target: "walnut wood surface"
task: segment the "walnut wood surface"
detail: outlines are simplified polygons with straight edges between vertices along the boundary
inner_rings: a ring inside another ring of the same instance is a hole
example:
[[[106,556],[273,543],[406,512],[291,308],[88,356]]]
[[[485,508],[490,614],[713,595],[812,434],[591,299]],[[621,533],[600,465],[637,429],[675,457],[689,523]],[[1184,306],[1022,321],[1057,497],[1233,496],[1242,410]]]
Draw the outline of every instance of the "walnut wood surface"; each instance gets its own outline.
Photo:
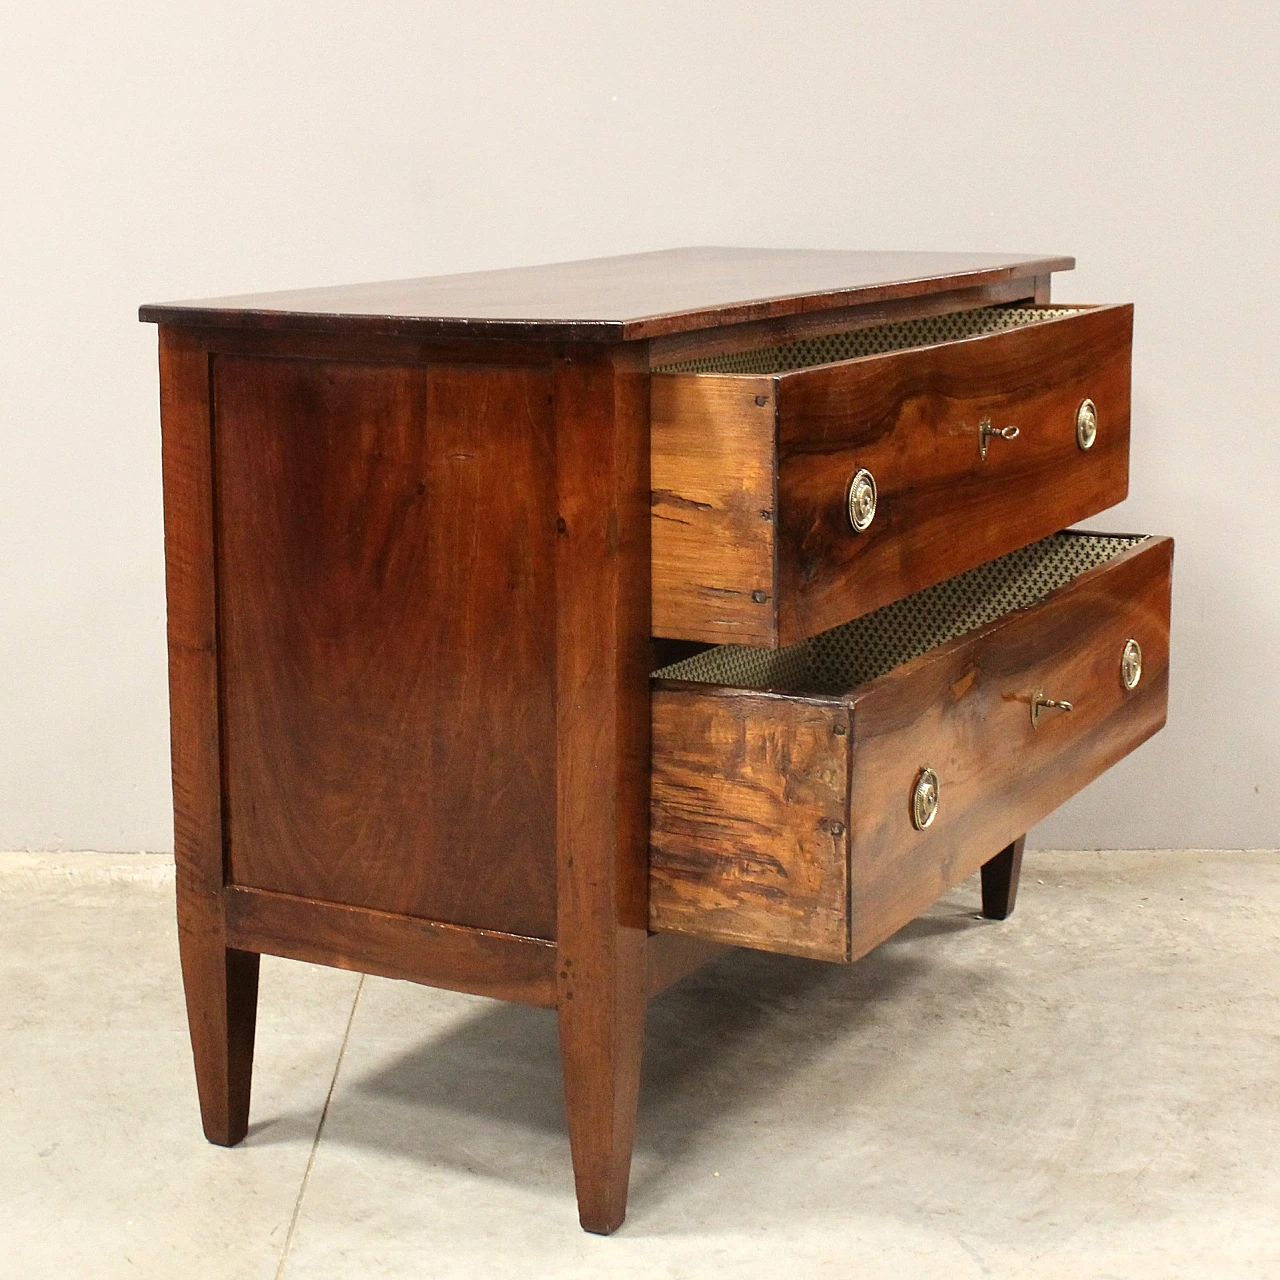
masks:
[[[217,674],[217,640],[211,462],[209,357],[199,342],[182,334],[161,331],[160,361],[171,736],[178,940],[203,1127],[210,1142],[233,1146],[245,1136],[248,1124],[259,968],[258,956],[228,947],[222,910],[223,850]]]
[[[995,856],[982,864],[981,877],[982,915],[988,919],[999,920],[1007,919],[1012,912],[1016,903],[1025,843],[1024,836],[1014,841]]]
[[[555,648],[551,377],[545,368],[216,357],[213,364],[224,767],[230,880],[237,885],[531,937],[555,937]]]
[[[651,926],[764,949],[829,959],[856,959],[903,926],[1048,813],[1160,728],[1166,714],[1172,542],[1151,538],[1080,576],[1039,603],[950,642],[843,696],[811,698],[660,680],[653,690]],[[938,817],[924,832],[913,828],[909,807],[915,780],[922,766],[932,767],[941,779]],[[1129,636],[1143,646],[1143,675],[1136,690],[1125,692],[1120,677],[1121,653]],[[839,756],[822,739],[851,714],[853,740],[846,783]],[[1072,712],[1048,712],[1033,729],[1029,710],[1035,690],[1075,704]],[[827,851],[835,822],[846,824],[848,835]]]
[[[842,703],[662,684],[652,695],[653,755],[649,898],[650,927],[688,933],[702,938],[830,960],[844,960],[847,951],[849,716]]]
[[[727,325],[655,338],[648,342],[649,362],[652,369],[693,359],[784,344],[799,339],[851,331],[893,322],[1017,302],[1048,302],[1048,275],[1017,277],[984,285],[930,294],[796,314],[752,322]]]
[[[1127,305],[1082,311],[1071,316],[980,337],[782,375],[778,381],[778,599],[780,644],[792,643],[1049,535],[1122,500],[1127,495],[1132,307]],[[850,478],[862,466],[872,471],[880,494],[875,521],[863,534],[853,534],[847,518],[847,490]],[[1076,440],[1076,410],[1085,397],[1094,399],[1101,423],[1094,446],[1083,452]],[[978,425],[981,418],[1020,428],[1017,440],[992,440],[985,462],[980,456]]]
[[[162,329],[181,941],[203,1114],[213,1141],[237,1142],[247,1123],[258,952],[268,952],[559,1008],[568,1117],[583,1226],[610,1232],[625,1212],[647,991],[675,980],[714,949],[647,942],[649,471],[644,350],[544,349],[542,364],[499,342],[488,365],[474,344],[458,344],[469,364],[422,360],[433,348],[396,338],[354,339]]]
[[[650,652],[649,450],[647,376],[642,351],[575,348],[555,361],[555,453],[559,534],[556,551],[556,702],[554,711],[558,862],[558,1019],[569,1132],[582,1227],[605,1234],[617,1228],[625,1212],[638,1095],[647,981],[646,888],[649,737],[647,664]]]
[[[231,887],[226,896],[228,939],[238,948],[459,991],[549,1008],[555,1005],[555,948],[552,942],[417,919],[413,917],[305,899],[262,890]]]
[[[722,643],[776,645],[776,623],[774,570],[776,449],[774,380],[767,377],[689,377],[657,374],[651,378],[652,484],[652,624],[655,634]]]
[[[899,315],[1047,295],[1048,276],[1072,260],[1005,256],[690,250],[504,272],[143,308],[160,329],[179,942],[205,1134],[214,1142],[237,1143],[247,1130],[259,953],[266,952],[557,1009],[575,1178],[583,1226],[608,1233],[625,1215],[646,1000],[732,943],[847,960],[919,912],[935,895],[996,849],[1162,723],[1167,675],[1167,542],[1114,561],[1146,567],[1088,576],[1038,609],[988,628],[966,656],[953,644],[844,697],[807,699],[663,684],[652,697],[654,873],[650,874],[650,653],[693,640],[776,642],[820,620],[831,598],[818,573],[804,576],[805,606],[782,612],[777,562],[840,564],[834,547],[821,553],[831,456],[866,443],[852,400],[887,405],[895,394],[950,447],[925,401],[957,391],[967,407],[1004,367],[1034,403],[1057,366],[1026,370],[1027,351],[975,371],[942,364],[852,386],[768,379],[729,414],[696,400],[666,417],[654,399],[653,477],[650,472],[648,367],[655,356],[751,345]],[[654,646],[661,604],[651,604],[651,529],[655,581],[675,565],[690,601],[746,620]],[[996,728],[1033,674],[1066,698],[1079,674],[1078,707],[1002,754]],[[914,839],[896,775],[932,747],[941,745],[944,807],[929,839]],[[1146,671],[1136,694],[1087,697],[1120,655],[1093,662],[1091,642],[1114,628],[1142,639]],[[679,512],[703,513],[701,493],[720,522],[709,540],[690,533]],[[711,549],[736,556],[728,592],[706,570]],[[797,515],[782,544],[782,477]],[[1057,645],[1055,662],[1035,653],[1035,636]],[[684,476],[662,485],[675,458],[690,463]]]
[[[279,331],[227,328],[184,327],[180,331],[197,337],[211,354],[346,362],[355,359],[361,362],[411,366],[431,364],[478,365],[507,367],[534,366],[547,370],[552,356],[547,343],[490,338],[452,339],[410,334],[382,334],[354,336],[338,331],[329,332]]]
[[[1031,609],[1018,612],[892,671],[853,695],[857,742],[852,773],[851,959],[862,955],[915,917],[945,892],[1158,730],[1166,717],[1172,541],[1151,539],[1090,570]],[[940,781],[938,816],[926,831],[914,830],[907,811],[914,781],[920,767],[934,767]],[[1131,635],[1142,644],[1144,669],[1138,688],[1126,693],[1119,674],[1123,646]],[[1032,728],[1029,706],[1036,689],[1074,704],[1071,713],[1049,712]]]
[[[430,334],[453,337],[526,337],[565,341],[623,341],[992,284],[1072,268],[1073,258],[1017,255],[760,249],[703,247],[445,276],[150,305],[140,308],[142,320],[222,328],[340,330],[352,334]]]
[[[649,936],[647,948],[647,996],[653,998],[711,961],[726,953],[731,948],[717,943],[676,933],[654,933]]]
[[[659,635],[713,643],[790,644],[1020,547],[1121,501],[1127,494],[1132,308],[1097,307],[1028,327],[775,375],[655,374],[652,379],[654,438],[654,629]],[[880,500],[872,527],[855,535],[846,515],[849,480],[863,466],[875,475]],[[1098,406],[1101,427],[1094,447],[1082,452],[1076,441],[1075,411],[1086,396]],[[1020,428],[1016,441],[994,440],[982,460],[977,426],[983,417]]]

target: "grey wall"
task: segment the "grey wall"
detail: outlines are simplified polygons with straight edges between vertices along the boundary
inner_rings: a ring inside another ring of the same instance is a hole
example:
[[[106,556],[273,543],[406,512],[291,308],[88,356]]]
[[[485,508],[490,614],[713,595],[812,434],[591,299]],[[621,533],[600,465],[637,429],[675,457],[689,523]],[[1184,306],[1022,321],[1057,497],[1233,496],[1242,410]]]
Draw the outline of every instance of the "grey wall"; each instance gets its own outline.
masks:
[[[1280,628],[1277,256],[1277,7],[1268,5],[770,3],[591,4],[403,3],[43,3],[10,10],[0,48],[0,264],[4,327],[0,364],[0,847],[135,849],[170,848],[155,332],[134,321],[139,301],[484,268],[692,243],[1073,252],[1081,265],[1057,287],[1060,299],[1136,302],[1132,498],[1097,524],[1178,536],[1171,728],[1035,832],[1036,843],[1063,846],[1280,846],[1280,694],[1272,667]]]

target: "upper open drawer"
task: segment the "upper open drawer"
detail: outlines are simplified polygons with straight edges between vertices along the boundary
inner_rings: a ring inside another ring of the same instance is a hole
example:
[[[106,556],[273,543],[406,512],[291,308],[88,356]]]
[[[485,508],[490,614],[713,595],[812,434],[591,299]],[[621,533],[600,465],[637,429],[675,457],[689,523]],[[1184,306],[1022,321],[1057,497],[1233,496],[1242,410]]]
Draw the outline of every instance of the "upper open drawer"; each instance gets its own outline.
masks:
[[[771,348],[720,355],[655,369],[651,382],[653,525],[653,632],[664,637],[770,646],[793,643],[1055,532],[1121,501],[1127,493],[1132,307],[992,307],[813,338]]]

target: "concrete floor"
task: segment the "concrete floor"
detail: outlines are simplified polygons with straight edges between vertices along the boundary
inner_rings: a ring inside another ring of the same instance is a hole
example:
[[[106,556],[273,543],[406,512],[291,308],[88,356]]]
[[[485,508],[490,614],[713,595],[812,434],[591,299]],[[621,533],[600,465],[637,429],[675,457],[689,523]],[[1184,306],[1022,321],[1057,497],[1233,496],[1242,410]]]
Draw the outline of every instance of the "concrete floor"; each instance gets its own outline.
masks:
[[[0,855],[0,1268],[4,1280],[135,1277],[318,1280],[375,1277],[822,1277],[1058,1280],[1280,1276],[1280,855],[1185,853],[1028,854],[1018,912],[1004,925],[977,920],[974,881],[852,969],[738,951],[672,990],[653,1005],[628,1223],[610,1240],[583,1235],[576,1227],[552,1014],[267,958],[264,962],[252,1132],[235,1152],[207,1146],[199,1131],[177,970],[171,866],[155,856]]]

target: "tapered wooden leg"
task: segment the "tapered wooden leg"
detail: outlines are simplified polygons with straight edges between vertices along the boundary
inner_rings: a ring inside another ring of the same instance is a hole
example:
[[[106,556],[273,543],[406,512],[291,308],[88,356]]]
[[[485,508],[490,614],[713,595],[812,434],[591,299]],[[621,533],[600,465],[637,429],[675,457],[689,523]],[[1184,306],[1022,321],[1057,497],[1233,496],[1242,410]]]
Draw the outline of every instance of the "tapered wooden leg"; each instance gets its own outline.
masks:
[[[180,929],[180,950],[190,1033],[204,1134],[211,1143],[233,1147],[245,1137],[248,1127],[260,957],[255,953],[227,949],[204,929]]]
[[[981,871],[982,899],[982,913],[984,917],[997,920],[1006,919],[1014,910],[1020,874],[1025,840],[1025,836],[1019,838],[982,866]]]
[[[213,489],[210,425],[209,355],[198,335],[164,328],[160,336],[160,357],[174,830],[179,946],[204,1132],[211,1142],[231,1146],[242,1140],[247,1130],[259,967],[259,955],[226,949],[223,915],[223,860],[217,658],[217,615],[214,584]]]
[[[646,994],[649,719],[649,500],[646,367],[634,352],[580,348],[558,355],[555,378],[558,506],[557,588],[557,1000],[570,1142],[582,1227],[607,1234],[619,1227],[625,1214],[638,1093]]]
[[[601,971],[588,977],[575,966],[561,970],[559,1024],[568,1127],[581,1226],[589,1231],[606,1235],[620,1226],[625,1216],[638,1096],[645,1010],[643,952],[644,934],[622,947],[612,966],[613,975]]]

